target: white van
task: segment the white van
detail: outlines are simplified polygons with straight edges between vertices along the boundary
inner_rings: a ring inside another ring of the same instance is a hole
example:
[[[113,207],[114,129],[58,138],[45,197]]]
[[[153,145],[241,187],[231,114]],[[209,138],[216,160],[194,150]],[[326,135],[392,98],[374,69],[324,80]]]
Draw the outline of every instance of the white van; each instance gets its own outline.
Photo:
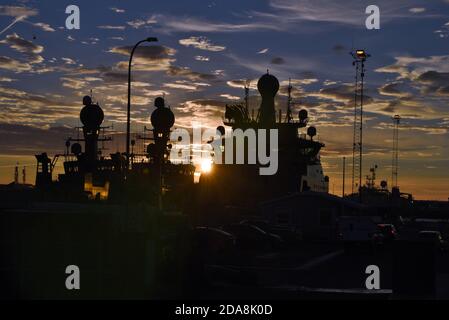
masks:
[[[372,236],[377,232],[377,225],[381,222],[379,217],[363,216],[341,216],[338,220],[338,228],[341,240],[346,243],[367,242],[372,240]]]

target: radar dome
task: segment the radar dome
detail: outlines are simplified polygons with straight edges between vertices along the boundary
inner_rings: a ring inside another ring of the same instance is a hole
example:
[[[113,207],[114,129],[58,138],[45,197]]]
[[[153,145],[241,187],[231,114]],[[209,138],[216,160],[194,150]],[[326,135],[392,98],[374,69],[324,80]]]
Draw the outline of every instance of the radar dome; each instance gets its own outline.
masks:
[[[267,73],[266,72],[258,81],[257,86],[258,90],[262,96],[265,95],[270,95],[274,97],[278,91],[279,89],[279,83],[278,79],[274,76]]]
[[[99,127],[103,121],[104,119],[104,115],[103,111],[99,105],[93,104],[88,104],[83,107],[80,113],[80,119],[82,123],[86,128],[91,129],[95,129]]]
[[[299,116],[299,120],[303,121],[307,119],[308,118],[308,114],[307,110],[303,109],[301,109],[298,114]]]
[[[159,107],[151,113],[151,122],[153,126],[156,130],[168,130],[174,125],[175,119],[173,112],[168,108],[163,107]]]
[[[307,131],[307,135],[309,135],[312,139],[315,135],[316,137],[317,132],[316,128],[312,126],[308,128]]]

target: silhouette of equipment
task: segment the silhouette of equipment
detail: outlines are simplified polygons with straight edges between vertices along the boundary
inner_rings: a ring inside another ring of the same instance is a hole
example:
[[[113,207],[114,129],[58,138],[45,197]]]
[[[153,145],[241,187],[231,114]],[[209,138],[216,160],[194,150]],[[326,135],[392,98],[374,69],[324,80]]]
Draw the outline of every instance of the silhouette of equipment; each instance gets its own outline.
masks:
[[[260,92],[262,99],[260,110],[260,123],[264,126],[271,126],[275,123],[276,119],[276,114],[274,106],[274,98],[277,93],[279,89],[279,82],[277,78],[270,74],[266,72],[259,80],[257,84],[258,91]]]

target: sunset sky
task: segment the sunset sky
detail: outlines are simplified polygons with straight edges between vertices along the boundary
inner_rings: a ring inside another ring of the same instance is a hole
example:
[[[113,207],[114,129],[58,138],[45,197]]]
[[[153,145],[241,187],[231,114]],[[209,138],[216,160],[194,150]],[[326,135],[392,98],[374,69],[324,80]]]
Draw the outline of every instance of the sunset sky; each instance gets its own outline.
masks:
[[[309,111],[310,123],[317,127],[320,140],[327,145],[322,152],[322,160],[326,174],[330,176],[330,192],[341,193],[342,156],[346,156],[349,164],[352,151],[353,85],[354,70],[349,52],[353,48],[365,48],[372,56],[366,64],[366,92],[364,146],[365,175],[371,165],[378,164],[378,179],[391,180],[392,115],[401,114],[399,184],[403,192],[413,193],[414,198],[448,200],[449,193],[449,0],[419,1],[415,0],[339,1],[316,0],[184,1],[12,1],[2,0],[0,11],[0,183],[12,182],[14,165],[27,166],[28,182],[34,182],[35,154],[45,151],[52,155],[63,152],[65,138],[76,135],[73,127],[78,126],[82,97],[91,91],[105,112],[105,125],[113,125],[114,138],[106,152],[123,151],[123,134],[126,112],[127,62],[131,46],[141,39],[151,36],[160,38],[157,44],[145,44],[136,52],[134,68],[132,130],[141,133],[144,125],[148,126],[154,98],[163,94],[175,114],[177,127],[191,127],[193,121],[207,127],[221,126],[225,103],[240,102],[244,93],[242,87],[245,79],[251,80],[250,108],[258,108],[260,101],[256,86],[257,80],[267,69],[281,81],[281,89],[276,99],[276,107],[285,110],[288,79],[292,79],[295,113],[303,107]],[[65,29],[66,7],[71,4],[79,5],[82,25],[79,31]],[[365,26],[365,7],[375,3],[380,9],[380,30],[367,30]]]

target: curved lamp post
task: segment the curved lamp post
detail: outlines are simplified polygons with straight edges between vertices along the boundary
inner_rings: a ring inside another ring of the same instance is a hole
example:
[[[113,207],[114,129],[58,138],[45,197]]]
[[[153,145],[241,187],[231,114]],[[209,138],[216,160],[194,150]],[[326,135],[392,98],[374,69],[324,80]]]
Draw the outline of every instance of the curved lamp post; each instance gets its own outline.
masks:
[[[126,161],[127,166],[126,169],[129,170],[130,161],[130,120],[131,98],[131,73],[132,61],[134,53],[136,49],[141,43],[146,42],[156,42],[159,40],[155,37],[149,37],[136,43],[131,52],[130,59],[129,58],[128,77],[128,92],[127,113],[127,123],[126,144]]]

